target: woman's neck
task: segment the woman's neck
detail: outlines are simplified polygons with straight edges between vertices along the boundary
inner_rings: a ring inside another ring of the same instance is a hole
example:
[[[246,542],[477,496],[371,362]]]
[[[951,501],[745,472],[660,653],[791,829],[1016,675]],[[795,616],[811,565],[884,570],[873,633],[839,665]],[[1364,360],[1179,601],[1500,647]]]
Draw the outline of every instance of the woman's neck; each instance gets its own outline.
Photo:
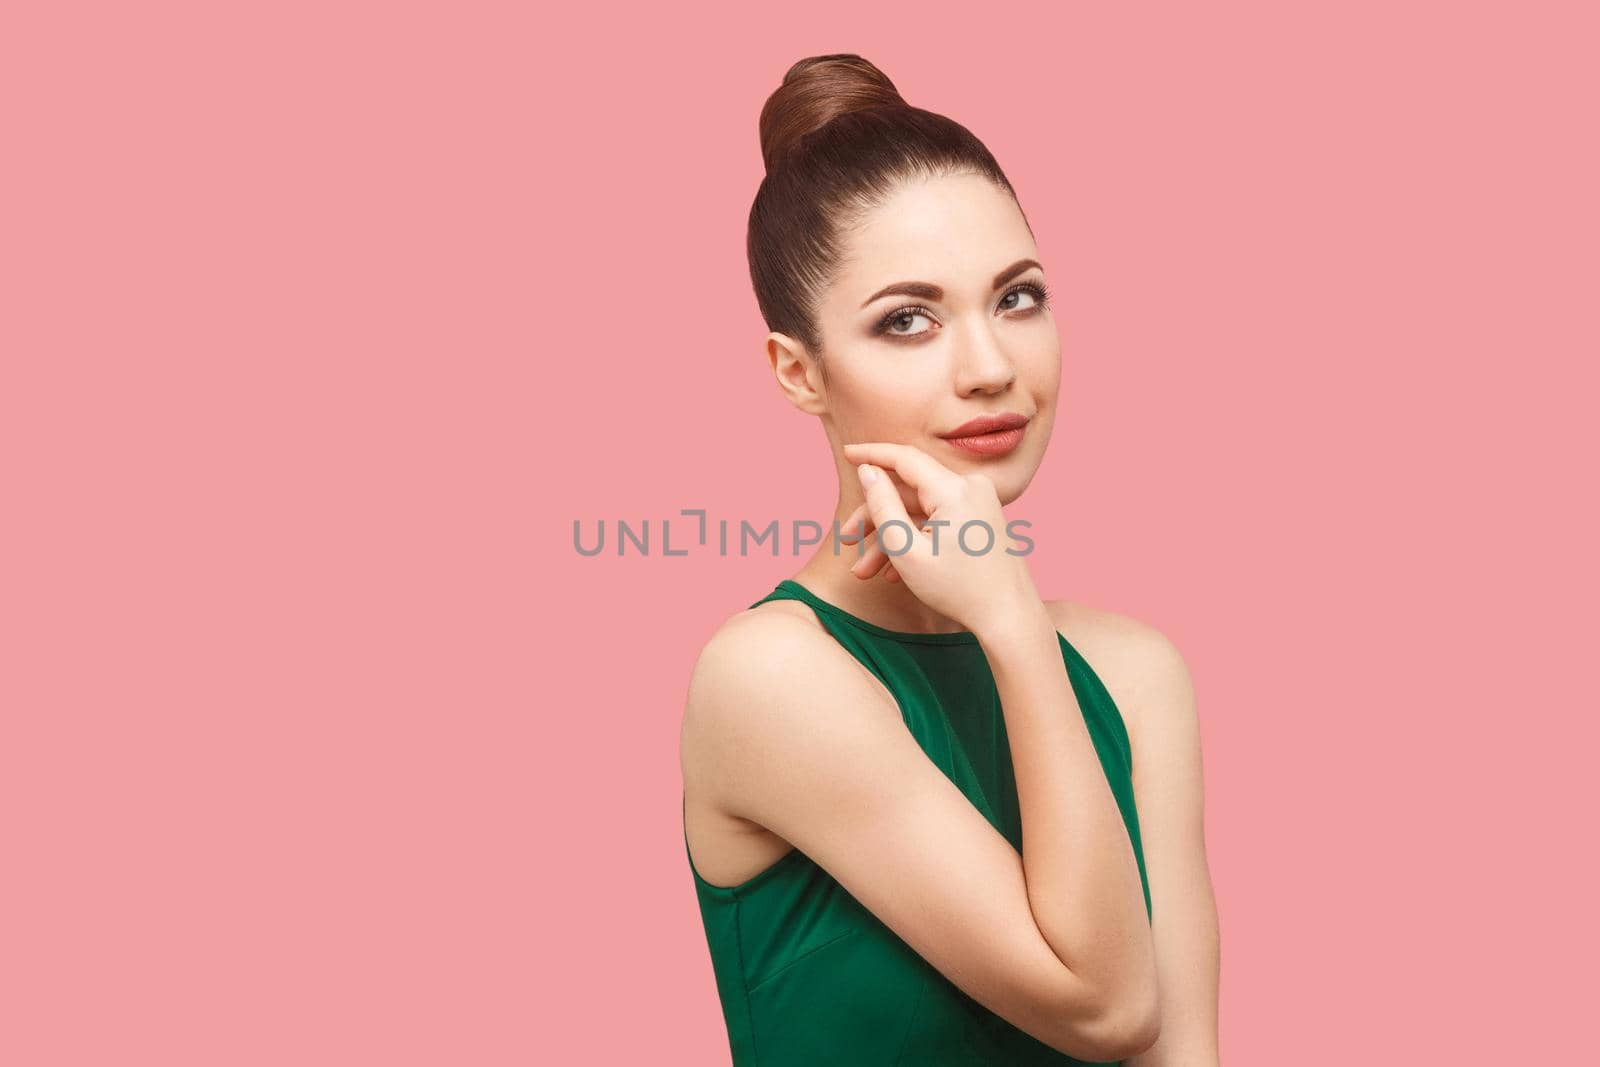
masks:
[[[964,633],[966,627],[924,605],[902,580],[890,582],[882,570],[869,579],[858,578],[849,570],[869,544],[836,544],[833,538],[833,524],[841,524],[860,501],[841,502],[829,526],[824,529],[822,543],[793,579],[822,599],[853,615],[890,630],[919,633]],[[890,545],[899,547],[897,531],[890,535]],[[922,516],[910,515],[912,522],[921,522]],[[875,530],[866,540],[870,543],[876,535]]]

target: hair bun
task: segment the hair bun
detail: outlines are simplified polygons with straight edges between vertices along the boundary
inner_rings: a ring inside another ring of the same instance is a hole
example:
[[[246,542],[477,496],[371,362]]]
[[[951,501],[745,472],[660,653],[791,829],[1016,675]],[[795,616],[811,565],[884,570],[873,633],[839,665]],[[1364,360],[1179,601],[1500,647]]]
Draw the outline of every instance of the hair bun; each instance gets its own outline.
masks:
[[[890,79],[872,63],[855,54],[831,54],[801,59],[789,68],[780,87],[769,96],[761,112],[759,125],[762,154],[768,172],[804,136],[821,128],[840,115],[867,108],[886,106],[908,106]]]

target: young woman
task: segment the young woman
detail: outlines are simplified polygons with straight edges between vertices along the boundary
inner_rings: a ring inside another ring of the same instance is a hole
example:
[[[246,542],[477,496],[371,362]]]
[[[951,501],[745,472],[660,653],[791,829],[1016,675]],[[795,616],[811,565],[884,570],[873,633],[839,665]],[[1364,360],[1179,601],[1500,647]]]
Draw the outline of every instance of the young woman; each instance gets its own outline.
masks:
[[[764,105],[760,125],[767,170],[750,215],[748,253],[775,380],[796,408],[820,420],[841,485],[833,520],[866,536],[841,550],[831,535],[796,575],[719,627],[694,664],[681,738],[684,834],[735,1066],[1134,1064],[1144,1067],[1217,1064],[1218,932],[1203,838],[1201,761],[1192,688],[1183,659],[1159,631],[1124,616],[1038,596],[1026,565],[1025,542],[1009,536],[1001,506],[1021,496],[1043,459],[1057,408],[1061,348],[1033,235],[1004,174],[984,146],[958,123],[907,104],[877,67],[852,54],[802,59]]]

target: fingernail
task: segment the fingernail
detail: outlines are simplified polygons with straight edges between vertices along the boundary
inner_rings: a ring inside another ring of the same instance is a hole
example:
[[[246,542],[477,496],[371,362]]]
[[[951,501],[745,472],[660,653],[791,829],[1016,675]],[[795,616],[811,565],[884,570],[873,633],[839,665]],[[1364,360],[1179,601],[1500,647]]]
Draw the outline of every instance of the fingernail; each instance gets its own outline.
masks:
[[[861,464],[858,468],[860,478],[863,485],[870,485],[874,483],[878,476],[878,472],[871,465],[865,464]]]

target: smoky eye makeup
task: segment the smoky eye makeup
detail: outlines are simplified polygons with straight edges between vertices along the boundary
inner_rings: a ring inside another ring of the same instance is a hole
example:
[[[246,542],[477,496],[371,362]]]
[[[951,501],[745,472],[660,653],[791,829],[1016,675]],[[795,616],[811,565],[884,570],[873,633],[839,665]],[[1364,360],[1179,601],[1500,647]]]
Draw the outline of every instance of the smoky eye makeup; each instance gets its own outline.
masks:
[[[1034,296],[1035,302],[1032,307],[1022,309],[1024,313],[1031,313],[1035,310],[1049,306],[1050,291],[1042,279],[1019,283],[1009,288],[1001,296],[1002,303],[1014,293],[1028,292]]]
[[[896,332],[892,328],[899,320],[920,317],[932,318],[932,313],[926,308],[919,305],[898,308],[879,319],[873,328],[873,334],[895,337],[910,337],[932,332],[931,330],[919,331],[913,334]]]
[[[879,318],[872,328],[873,335],[901,339],[919,338],[935,332],[931,329],[909,333],[897,332],[892,328],[899,320],[921,316],[932,319],[933,313],[923,305],[908,305],[896,308]],[[1015,294],[1026,293],[1034,296],[1034,305],[1021,310],[1015,317],[1027,318],[1049,306],[1050,292],[1043,280],[1030,280],[1010,286],[999,298],[1000,310],[1010,310],[1003,305]]]

